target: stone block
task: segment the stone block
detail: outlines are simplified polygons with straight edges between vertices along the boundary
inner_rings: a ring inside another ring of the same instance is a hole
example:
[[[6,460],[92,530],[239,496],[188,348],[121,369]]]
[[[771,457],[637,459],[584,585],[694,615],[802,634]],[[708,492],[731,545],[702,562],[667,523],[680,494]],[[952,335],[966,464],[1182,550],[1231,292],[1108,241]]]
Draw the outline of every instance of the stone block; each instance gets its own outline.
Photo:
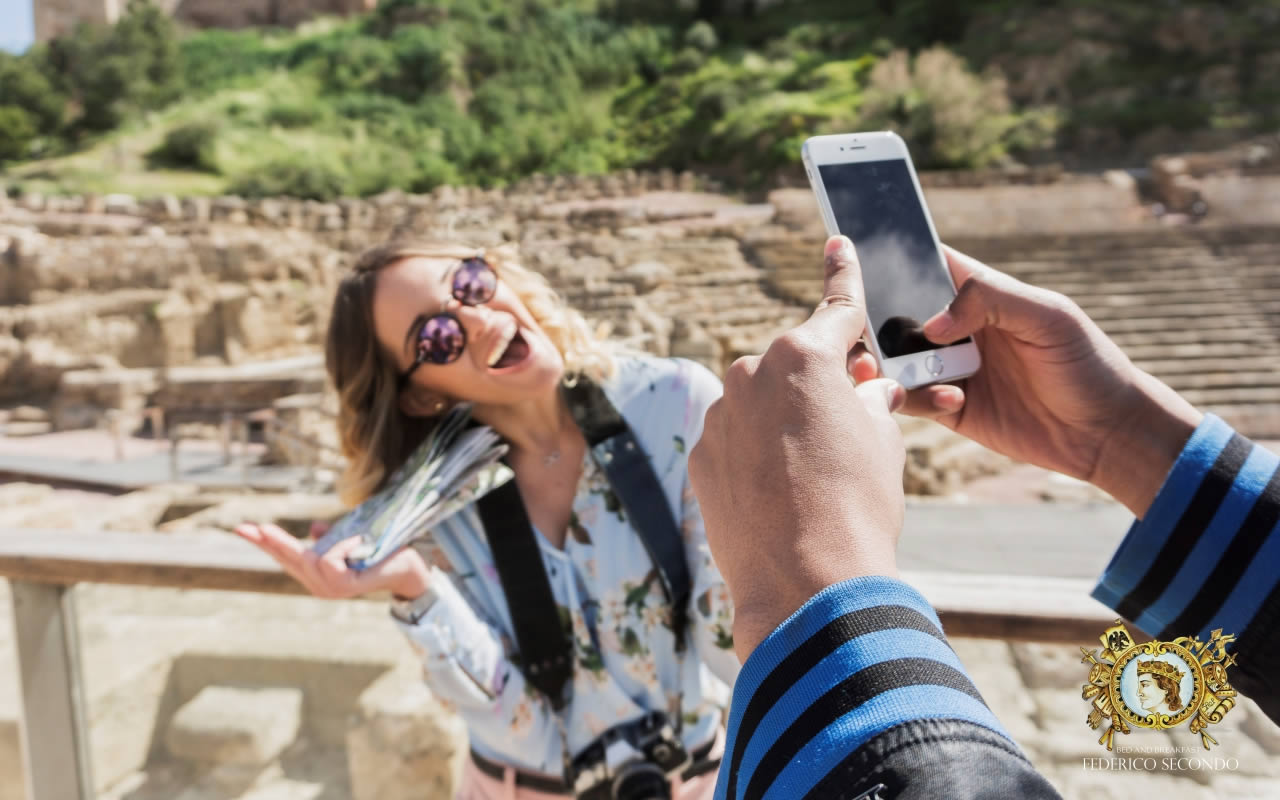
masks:
[[[175,713],[165,737],[166,749],[175,757],[191,761],[248,766],[265,765],[274,759],[295,740],[301,725],[303,696],[301,690],[288,688],[250,689],[208,686]]]
[[[0,719],[0,800],[26,800],[24,770],[21,751],[19,725],[16,719]]]
[[[1157,797],[1173,800],[1208,800],[1217,796],[1206,787],[1199,785],[1189,777],[1141,772],[1084,771],[1080,770],[1062,770],[1062,783],[1057,787],[1065,798],[1096,800],[1130,800],[1134,798]]]
[[[633,286],[638,294],[647,293],[672,280],[674,276],[673,270],[667,264],[657,261],[642,261],[627,267],[622,273],[622,278]]]
[[[1253,701],[1246,698],[1240,698],[1242,702],[1231,712],[1227,719],[1231,719],[1241,712],[1245,712],[1240,722],[1240,729],[1266,751],[1274,756],[1280,756],[1280,726],[1270,720],[1257,706]]]
[[[1008,643],[998,640],[952,638],[951,644],[988,706],[1017,742],[1033,739],[1037,731],[1034,719],[1037,709],[1036,703],[1023,683],[1016,667]]]
[[[51,498],[54,490],[50,485],[18,482],[0,485],[0,509],[16,508],[34,506]]]
[[[452,797],[457,788],[468,749],[465,728],[460,718],[444,708],[426,686],[417,670],[399,669],[389,672],[367,688],[360,699],[357,721],[347,732],[348,766],[354,800],[414,800],[425,797]]]
[[[1026,685],[1033,689],[1060,689],[1073,688],[1077,690],[1083,685],[1089,671],[1081,661],[1082,655],[1076,646],[1024,642],[1012,644],[1012,649],[1015,659]]]

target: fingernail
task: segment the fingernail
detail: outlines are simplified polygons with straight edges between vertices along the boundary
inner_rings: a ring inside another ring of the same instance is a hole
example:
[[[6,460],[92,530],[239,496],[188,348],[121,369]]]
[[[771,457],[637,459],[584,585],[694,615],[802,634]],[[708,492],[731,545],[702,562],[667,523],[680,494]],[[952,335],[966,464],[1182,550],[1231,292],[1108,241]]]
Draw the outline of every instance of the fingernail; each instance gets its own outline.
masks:
[[[830,238],[827,243],[824,252],[825,256],[830,257],[847,251],[852,249],[852,243],[846,236],[836,236]]]
[[[905,403],[907,397],[905,388],[901,384],[894,382],[886,390],[888,397],[888,402],[890,413],[897,412]]]
[[[960,391],[956,389],[952,389],[947,391],[941,392],[935,395],[935,406],[942,410],[954,411],[959,409],[963,404],[963,397]]]

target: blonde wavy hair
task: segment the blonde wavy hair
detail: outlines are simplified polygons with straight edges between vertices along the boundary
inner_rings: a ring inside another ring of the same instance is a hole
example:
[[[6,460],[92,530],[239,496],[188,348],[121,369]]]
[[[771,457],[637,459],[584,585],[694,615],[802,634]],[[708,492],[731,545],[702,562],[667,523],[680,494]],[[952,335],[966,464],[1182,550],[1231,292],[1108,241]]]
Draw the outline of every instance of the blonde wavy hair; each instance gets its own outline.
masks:
[[[347,467],[337,483],[340,497],[347,504],[356,505],[376,493],[430,431],[438,419],[409,417],[399,409],[398,372],[394,359],[377,343],[373,315],[373,299],[379,271],[406,258],[463,259],[481,254],[525,306],[562,355],[565,363],[565,382],[570,385],[580,377],[604,382],[615,375],[617,349],[594,333],[583,316],[569,306],[541,275],[521,265],[514,247],[477,248],[455,243],[400,240],[377,245],[363,252],[337,286],[326,336],[326,369],[339,397],[337,425]]]

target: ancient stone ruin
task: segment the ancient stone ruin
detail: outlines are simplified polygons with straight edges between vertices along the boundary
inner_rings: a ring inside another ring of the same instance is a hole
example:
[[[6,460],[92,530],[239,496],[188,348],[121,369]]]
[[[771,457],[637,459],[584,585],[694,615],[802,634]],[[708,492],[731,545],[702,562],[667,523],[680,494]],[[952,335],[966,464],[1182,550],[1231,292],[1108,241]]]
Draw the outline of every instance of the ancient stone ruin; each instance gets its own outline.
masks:
[[[242,437],[266,448],[266,459],[331,474],[339,466],[319,346],[335,281],[358,250],[396,235],[519,245],[524,258],[594,322],[637,348],[696,359],[720,374],[739,355],[761,352],[774,335],[805,318],[819,298],[823,233],[808,189],[781,189],[753,203],[715,191],[691,175],[628,173],[601,178],[528,180],[503,191],[445,187],[425,197],[397,194],[331,203],[270,199],[97,196],[0,198],[0,421],[7,438],[97,428],[143,439]],[[105,797],[138,800],[176,796],[376,798],[447,796],[466,746],[459,721],[424,687],[412,654],[395,635],[381,604],[83,585],[77,589],[86,657],[95,665],[89,685],[95,778]],[[1202,220],[1153,215],[1143,189],[1125,175],[925,176],[929,204],[943,239],[1019,277],[1070,294],[1144,367],[1256,438],[1280,438],[1280,233],[1280,177],[1211,172],[1173,163],[1211,210]],[[309,521],[341,511],[320,480],[258,492],[164,485],[69,505],[63,491],[21,482],[0,486],[0,524],[11,527],[204,532],[214,536],[245,519],[272,519],[303,536]],[[1001,642],[976,678],[1042,765],[1065,771],[1069,760],[1053,742],[1056,716],[1073,689],[1035,674],[1035,660]],[[975,491],[983,476],[1017,469],[935,424],[904,420],[909,493],[951,497]],[[0,800],[21,797],[15,704],[0,685]],[[1248,728],[1262,765],[1280,746],[1265,723]],[[1036,488],[1037,497],[1098,500],[1078,487]]]

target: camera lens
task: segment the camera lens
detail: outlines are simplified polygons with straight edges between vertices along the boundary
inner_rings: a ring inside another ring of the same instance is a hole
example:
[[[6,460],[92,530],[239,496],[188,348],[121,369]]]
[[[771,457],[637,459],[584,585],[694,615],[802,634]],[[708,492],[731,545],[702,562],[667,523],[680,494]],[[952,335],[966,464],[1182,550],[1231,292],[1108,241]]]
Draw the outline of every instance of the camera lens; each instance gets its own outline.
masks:
[[[671,800],[670,786],[664,773],[654,763],[638,762],[624,767],[614,780],[613,793],[614,800]]]

